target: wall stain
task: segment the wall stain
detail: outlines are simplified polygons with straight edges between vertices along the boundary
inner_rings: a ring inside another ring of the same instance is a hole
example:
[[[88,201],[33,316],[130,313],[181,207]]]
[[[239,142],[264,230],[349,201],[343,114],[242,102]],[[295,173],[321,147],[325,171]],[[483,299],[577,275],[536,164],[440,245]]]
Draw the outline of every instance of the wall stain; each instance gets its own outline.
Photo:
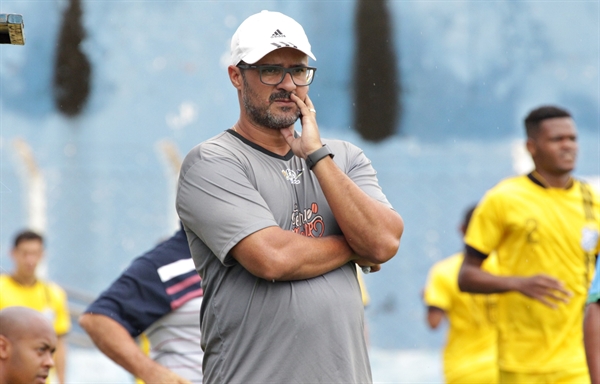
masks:
[[[68,8],[64,11],[58,42],[54,73],[54,100],[56,108],[61,112],[69,117],[73,117],[81,113],[84,108],[90,93],[91,64],[80,46],[86,35],[81,21],[82,15],[81,0],[70,0]]]

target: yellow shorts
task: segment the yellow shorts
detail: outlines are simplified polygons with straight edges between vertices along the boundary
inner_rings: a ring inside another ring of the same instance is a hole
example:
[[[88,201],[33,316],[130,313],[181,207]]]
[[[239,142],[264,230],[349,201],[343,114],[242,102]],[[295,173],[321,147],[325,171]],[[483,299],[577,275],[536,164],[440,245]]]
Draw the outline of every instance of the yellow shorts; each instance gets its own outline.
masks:
[[[577,369],[570,369],[557,372],[543,373],[527,373],[500,371],[500,383],[503,384],[589,384],[591,380],[587,368],[579,368]]]

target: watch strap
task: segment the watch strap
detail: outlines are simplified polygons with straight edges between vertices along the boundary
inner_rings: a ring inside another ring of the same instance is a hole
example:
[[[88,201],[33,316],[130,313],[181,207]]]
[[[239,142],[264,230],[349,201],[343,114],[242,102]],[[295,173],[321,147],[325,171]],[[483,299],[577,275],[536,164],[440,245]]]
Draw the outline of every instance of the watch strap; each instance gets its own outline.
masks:
[[[325,143],[321,148],[313,152],[306,157],[306,163],[309,169],[312,169],[316,164],[318,162],[327,156],[334,157],[333,153]]]

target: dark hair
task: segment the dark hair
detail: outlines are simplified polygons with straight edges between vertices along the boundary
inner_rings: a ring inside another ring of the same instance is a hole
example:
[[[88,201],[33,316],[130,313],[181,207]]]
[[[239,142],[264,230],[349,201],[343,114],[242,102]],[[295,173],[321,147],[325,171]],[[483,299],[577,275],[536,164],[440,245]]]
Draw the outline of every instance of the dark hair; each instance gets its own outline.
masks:
[[[555,118],[571,117],[571,114],[566,110],[559,107],[549,105],[547,106],[542,106],[532,110],[524,120],[526,132],[528,138],[534,138],[537,134],[539,130],[540,124],[543,120]]]
[[[35,240],[40,241],[43,245],[44,241],[43,236],[31,230],[23,230],[16,235],[14,241],[14,245],[15,249],[20,243],[24,241]]]
[[[464,228],[465,233],[467,229],[474,211],[476,209],[476,205],[473,205],[465,211],[462,223],[461,224],[462,228]]]

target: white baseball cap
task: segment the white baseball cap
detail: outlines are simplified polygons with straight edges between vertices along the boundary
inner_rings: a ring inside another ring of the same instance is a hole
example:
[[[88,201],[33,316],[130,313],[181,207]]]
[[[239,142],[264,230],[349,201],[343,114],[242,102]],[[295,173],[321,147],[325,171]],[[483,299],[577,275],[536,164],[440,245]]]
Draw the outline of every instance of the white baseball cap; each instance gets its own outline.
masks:
[[[281,13],[264,10],[261,12],[253,15],[244,20],[233,35],[231,42],[231,65],[236,65],[243,61],[249,64],[253,64],[269,53],[277,49],[289,47],[296,49],[306,54],[314,60],[316,60],[311,51],[311,46],[305,33],[301,25],[293,19]]]

